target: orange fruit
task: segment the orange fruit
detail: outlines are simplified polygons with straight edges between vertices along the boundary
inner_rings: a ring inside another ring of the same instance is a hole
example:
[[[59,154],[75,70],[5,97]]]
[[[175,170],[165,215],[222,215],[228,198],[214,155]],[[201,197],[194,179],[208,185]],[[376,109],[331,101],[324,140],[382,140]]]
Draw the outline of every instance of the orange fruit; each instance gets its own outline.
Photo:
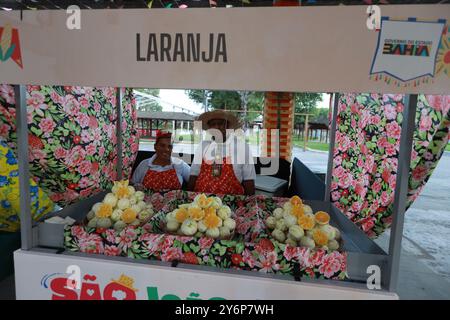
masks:
[[[292,197],[291,196],[290,202],[293,206],[302,205],[302,201],[300,197],[296,195]]]
[[[98,211],[96,215],[99,218],[107,218],[111,216],[112,214],[112,207],[111,205],[106,203],[102,203],[100,206]]]
[[[213,214],[210,214],[205,217],[204,222],[205,226],[209,229],[212,229],[218,227],[220,223],[220,219],[217,215]]]
[[[330,220],[330,217],[328,213],[323,211],[318,211],[315,215],[315,220],[318,224],[323,225],[328,224]]]
[[[205,212],[201,209],[197,207],[192,207],[188,209],[189,214],[190,218],[191,218],[196,221],[198,221],[202,220],[205,216]]]
[[[320,246],[324,246],[328,244],[328,237],[326,233],[319,229],[317,229],[313,231],[313,238],[316,244]]]
[[[305,230],[311,230],[314,228],[315,224],[314,218],[311,216],[308,215],[299,216],[297,222],[300,227]]]
[[[202,207],[200,208],[206,208],[213,204],[214,199],[212,198],[208,198],[205,194],[201,194],[198,199],[197,202],[198,206]]]
[[[189,212],[185,208],[181,208],[177,210],[175,216],[176,220],[180,223],[183,223],[189,216]]]
[[[205,209],[204,210],[205,216],[212,215],[216,215],[216,209],[212,207],[210,207]]]
[[[292,214],[298,218],[299,218],[299,217],[304,215],[304,210],[302,205],[294,205],[292,208]]]
[[[127,223],[127,224],[131,223],[135,221],[137,217],[137,213],[132,209],[131,208],[127,208],[123,213],[121,218],[123,222]]]
[[[118,190],[117,191],[117,197],[120,199],[124,198],[129,196],[129,191],[128,186],[119,186]]]

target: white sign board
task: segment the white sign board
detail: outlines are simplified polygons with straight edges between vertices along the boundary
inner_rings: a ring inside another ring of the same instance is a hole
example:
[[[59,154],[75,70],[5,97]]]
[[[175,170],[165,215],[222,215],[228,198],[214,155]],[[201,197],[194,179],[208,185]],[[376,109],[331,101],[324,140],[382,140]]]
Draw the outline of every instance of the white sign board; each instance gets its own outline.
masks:
[[[301,92],[368,92],[450,94],[450,77],[443,72],[435,75],[429,83],[405,87],[374,80],[370,73],[379,33],[367,27],[367,6],[320,6],[316,7],[264,8],[228,8],[184,10],[81,10],[79,17],[79,29],[67,27],[74,18],[63,10],[47,10],[25,11],[21,20],[19,11],[0,11],[0,35],[5,54],[0,64],[0,83],[21,84],[131,87],[179,89],[208,89]],[[381,7],[381,15],[391,17],[415,17],[419,20],[436,21],[440,19],[450,21],[450,5],[390,5]],[[419,39],[436,42],[434,29]],[[430,70],[430,64],[425,62],[416,69],[421,72]],[[395,60],[390,68],[403,69],[404,63]],[[405,32],[413,33],[417,30],[409,23]],[[385,63],[377,63],[377,68],[384,68]]]
[[[340,285],[329,285],[299,282],[238,274],[161,266],[118,261],[110,261],[99,259],[17,250],[14,255],[16,292],[17,299],[52,299],[56,300],[67,299],[79,300],[106,299],[172,300],[249,299],[253,300],[262,299],[397,299],[398,295],[381,291],[357,289]]]

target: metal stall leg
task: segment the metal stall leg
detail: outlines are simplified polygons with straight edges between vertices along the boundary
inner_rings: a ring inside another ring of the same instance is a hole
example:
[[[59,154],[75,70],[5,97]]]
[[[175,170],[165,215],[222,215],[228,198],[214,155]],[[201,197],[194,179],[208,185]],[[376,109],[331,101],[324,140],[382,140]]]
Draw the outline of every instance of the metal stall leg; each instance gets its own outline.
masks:
[[[27,117],[26,94],[26,85],[15,85],[16,115],[17,144],[19,177],[20,203],[21,243],[21,248],[24,250],[30,250],[33,246],[32,226],[31,201],[29,179],[28,144],[28,124]]]
[[[403,121],[401,133],[396,182],[395,195],[393,207],[393,220],[391,230],[389,249],[388,276],[387,278],[389,291],[395,291],[397,287],[398,279],[402,237],[403,236],[404,216],[406,208],[410,164],[412,148],[413,136],[415,125],[415,119],[417,103],[417,95],[406,95],[404,101]]]
[[[122,99],[123,97],[122,88],[117,88],[116,99],[117,124],[116,128],[117,142],[117,180],[122,180],[123,178],[123,158],[122,145],[123,141],[122,136],[122,122],[123,116]]]
[[[332,116],[331,128],[330,139],[328,159],[328,163],[326,179],[326,187],[324,197],[324,201],[330,201],[331,186],[332,178],[333,161],[334,155],[335,140],[336,126],[337,117],[339,100],[339,93],[336,93],[333,95],[334,99],[334,106]]]

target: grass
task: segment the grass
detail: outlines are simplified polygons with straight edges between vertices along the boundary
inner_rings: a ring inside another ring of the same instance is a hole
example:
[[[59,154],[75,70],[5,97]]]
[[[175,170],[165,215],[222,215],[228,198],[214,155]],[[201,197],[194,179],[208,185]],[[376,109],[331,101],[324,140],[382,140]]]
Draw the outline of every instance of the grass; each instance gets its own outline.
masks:
[[[308,140],[307,147],[309,149],[323,151],[329,151],[329,143],[320,142],[312,140]],[[192,136],[188,134],[184,135],[180,135],[176,137],[176,143],[194,143],[196,144],[200,142],[200,136]],[[261,142],[258,136],[258,132],[246,138],[247,142],[251,145],[257,145]],[[304,140],[297,137],[299,136],[295,136],[293,140],[293,145],[302,149],[304,145]],[[153,143],[154,140],[145,139],[141,139],[141,142],[146,143]],[[445,151],[450,152],[450,143],[446,145]],[[194,141],[191,141],[193,137]]]
[[[248,137],[247,136],[246,141],[251,145],[259,145],[257,144],[261,143],[259,137],[257,135],[253,135]]]
[[[196,144],[200,142],[200,136],[192,136],[188,134],[184,135],[180,135],[176,137],[176,143],[185,143],[190,144],[194,143]],[[323,151],[328,151],[329,146],[328,143],[325,143],[312,140],[308,140],[307,147],[309,149]],[[257,133],[251,135],[246,138],[247,142],[251,145],[257,145],[261,143]],[[302,149],[304,145],[303,139],[298,139],[300,138],[294,136],[293,145]],[[154,140],[145,139],[141,139],[141,143],[153,143]],[[446,147],[449,152],[450,150],[450,145]],[[194,141],[191,141],[193,137]]]
[[[309,140],[307,144],[307,148],[309,149],[323,151],[328,151],[329,147],[329,143],[320,142],[312,140]],[[260,140],[257,135],[252,135],[247,138],[247,142],[252,145],[258,145],[258,142],[261,143]],[[297,147],[303,148],[304,144],[304,143],[303,139],[299,139],[298,137],[294,137],[293,141],[293,145]]]
[[[184,134],[186,135],[177,135],[175,138],[175,143],[183,143],[190,144],[194,143],[195,144],[200,142],[200,137],[198,136],[192,136],[188,134]],[[155,139],[141,138],[140,141],[142,143],[146,143],[151,144],[155,142]]]
[[[175,142],[178,143],[193,143],[195,144],[200,142],[200,136],[196,135],[195,136],[193,135],[186,134],[184,135],[177,135],[175,138]]]
[[[329,145],[328,143],[311,140],[308,140],[307,144],[307,148],[309,149],[323,151],[329,151]],[[304,147],[304,143],[303,139],[299,139],[298,137],[294,137],[293,142],[294,146],[296,146],[302,148]]]

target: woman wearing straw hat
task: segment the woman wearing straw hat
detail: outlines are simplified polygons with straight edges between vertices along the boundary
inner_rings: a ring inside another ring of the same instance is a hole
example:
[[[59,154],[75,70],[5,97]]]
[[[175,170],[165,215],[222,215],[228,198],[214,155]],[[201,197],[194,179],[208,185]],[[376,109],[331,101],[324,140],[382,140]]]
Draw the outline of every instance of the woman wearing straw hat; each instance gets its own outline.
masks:
[[[183,182],[189,180],[190,172],[190,168],[187,163],[180,159],[172,157],[172,148],[173,150],[172,135],[170,132],[157,130],[155,146],[154,144],[155,153],[151,158],[144,160],[139,164],[134,173],[132,179],[132,183],[139,188],[159,192],[181,189]]]
[[[220,110],[203,113],[197,120],[202,122],[202,128],[212,134],[214,140],[203,142],[196,151],[191,169],[191,174],[188,186],[188,190],[192,191],[219,194],[230,194],[251,195],[255,193],[255,181],[256,173],[249,145],[244,140],[237,137],[234,130],[241,127],[238,119],[230,113]]]

